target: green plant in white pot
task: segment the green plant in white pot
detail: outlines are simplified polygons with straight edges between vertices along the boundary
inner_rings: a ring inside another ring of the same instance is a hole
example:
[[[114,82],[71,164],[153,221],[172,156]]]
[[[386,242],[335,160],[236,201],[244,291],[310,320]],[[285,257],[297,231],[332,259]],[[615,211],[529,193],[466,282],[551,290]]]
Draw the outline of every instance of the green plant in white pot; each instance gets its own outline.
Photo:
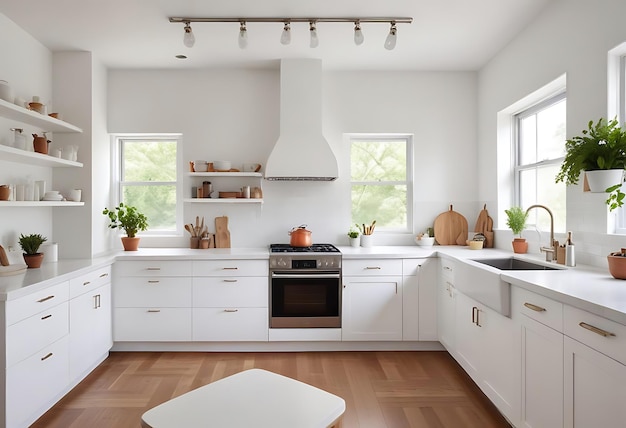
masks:
[[[626,166],[626,129],[621,127],[617,119],[607,121],[601,117],[595,125],[593,121],[588,122],[588,129],[582,131],[582,135],[574,137],[566,141],[566,154],[555,180],[557,183],[563,181],[567,184],[578,184],[581,172],[585,172],[590,189],[594,192],[609,192],[606,202],[611,210],[623,206],[625,196],[621,189],[624,178],[624,170]],[[599,187],[595,188],[596,181]]]
[[[348,235],[350,241],[350,245],[353,247],[359,247],[360,245],[360,230],[357,225],[352,225],[349,230],[348,234],[347,232],[347,237]]]

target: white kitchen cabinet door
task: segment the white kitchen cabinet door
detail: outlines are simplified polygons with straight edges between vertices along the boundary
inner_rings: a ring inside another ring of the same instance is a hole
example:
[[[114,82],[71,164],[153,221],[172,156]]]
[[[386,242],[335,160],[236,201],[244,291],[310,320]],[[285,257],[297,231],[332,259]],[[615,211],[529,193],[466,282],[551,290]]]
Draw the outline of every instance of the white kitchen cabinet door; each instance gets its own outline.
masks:
[[[544,427],[557,428],[563,427],[563,334],[551,328],[524,315],[520,315],[521,335],[521,372],[522,390],[521,426],[527,428],[540,428]]]
[[[476,383],[480,384],[479,367],[479,362],[484,356],[485,350],[482,343],[484,340],[483,330],[485,322],[484,316],[481,316],[477,303],[463,294],[457,292],[455,296],[456,311],[455,320],[455,356],[458,362]]]
[[[419,322],[419,341],[434,341],[438,340],[437,311],[437,288],[438,282],[437,278],[438,264],[437,259],[425,259],[422,262],[418,271],[419,291],[419,308],[418,312]],[[403,286],[403,293],[406,288]]]
[[[146,307],[148,308],[114,308],[114,341],[149,342],[192,341],[191,308]]]
[[[456,290],[448,280],[442,278],[439,282],[437,293],[437,312],[438,328],[437,333],[439,342],[443,345],[450,354],[455,355],[456,351],[455,335],[456,327]]]
[[[566,336],[564,343],[564,426],[568,428],[588,427],[617,428],[624,428],[626,421],[626,408],[625,404],[626,390],[626,366],[599,352],[577,341]]]
[[[218,308],[193,308],[193,341],[257,341],[268,342],[268,323],[269,325],[268,308],[222,307]]]
[[[70,380],[74,381],[85,376],[91,370],[107,355],[112,346],[112,323],[111,284],[105,284],[96,289],[70,300]]]
[[[375,341],[402,340],[402,276],[377,276],[373,277],[343,277],[342,331],[342,340],[349,341]]]

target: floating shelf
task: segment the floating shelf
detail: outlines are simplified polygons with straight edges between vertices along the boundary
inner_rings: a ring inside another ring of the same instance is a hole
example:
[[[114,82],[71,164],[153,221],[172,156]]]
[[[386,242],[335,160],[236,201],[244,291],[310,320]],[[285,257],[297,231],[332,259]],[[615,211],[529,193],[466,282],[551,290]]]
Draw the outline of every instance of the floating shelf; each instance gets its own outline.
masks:
[[[256,172],[187,172],[186,174],[191,177],[245,177],[262,178],[264,174]]]
[[[0,201],[0,207],[61,207],[59,206],[67,207],[71,207],[84,206],[84,202],[58,201]]]
[[[83,133],[82,129],[62,120],[38,113],[0,99],[0,116],[8,119],[18,121],[22,123],[26,123],[42,129],[47,132]]]
[[[263,199],[257,198],[185,198],[183,201],[186,203],[216,204],[263,204]]]
[[[52,167],[75,167],[79,168],[84,167],[82,163],[46,155],[40,153],[23,150],[8,146],[0,145],[0,160],[6,161],[10,161],[39,166]]]

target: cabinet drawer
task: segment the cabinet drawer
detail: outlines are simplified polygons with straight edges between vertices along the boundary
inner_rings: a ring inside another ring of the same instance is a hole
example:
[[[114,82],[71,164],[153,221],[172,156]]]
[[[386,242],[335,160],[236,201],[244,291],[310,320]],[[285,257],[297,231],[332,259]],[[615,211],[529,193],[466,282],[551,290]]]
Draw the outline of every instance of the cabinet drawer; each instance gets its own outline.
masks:
[[[204,261],[193,261],[193,276],[264,276],[268,277],[269,267],[268,260],[206,260]]]
[[[225,308],[193,308],[193,341],[268,341],[268,308],[247,308],[227,307]]]
[[[417,276],[420,266],[430,259],[402,259],[402,274],[405,276]],[[432,261],[436,261],[433,258]]]
[[[113,270],[116,276],[191,276],[191,261],[119,261],[114,264]]]
[[[69,326],[69,305],[67,301],[56,306],[39,313],[12,325],[8,327],[6,332],[7,364],[7,368],[15,364],[68,334]]]
[[[87,273],[69,281],[70,286],[69,297],[70,299],[95,289],[102,285],[111,282],[111,267],[110,265]]]
[[[358,260],[343,260],[343,276],[379,276],[402,275],[402,259],[360,259]]]
[[[626,364],[626,326],[574,307],[564,305],[564,334],[618,361],[623,364]]]
[[[513,310],[529,317],[560,332],[563,332],[563,304],[548,298],[518,287],[512,287],[511,295]]]
[[[151,308],[116,308],[114,311],[114,341],[191,341],[191,308],[163,308],[153,307]]]
[[[65,391],[69,382],[68,335],[52,344],[6,371],[7,378],[6,395],[6,427],[22,427],[29,426],[40,416],[40,412],[52,405],[52,401]]]
[[[210,277],[199,277],[193,279],[193,307],[224,307],[228,306],[245,307],[268,307],[268,277],[226,277],[222,278]]]
[[[189,277],[121,277],[115,279],[114,290],[113,294],[115,307],[191,307],[192,297],[192,289],[191,284],[193,280]]]
[[[63,282],[12,301],[6,302],[6,312],[7,326],[53,307],[68,300],[69,292],[69,281]]]

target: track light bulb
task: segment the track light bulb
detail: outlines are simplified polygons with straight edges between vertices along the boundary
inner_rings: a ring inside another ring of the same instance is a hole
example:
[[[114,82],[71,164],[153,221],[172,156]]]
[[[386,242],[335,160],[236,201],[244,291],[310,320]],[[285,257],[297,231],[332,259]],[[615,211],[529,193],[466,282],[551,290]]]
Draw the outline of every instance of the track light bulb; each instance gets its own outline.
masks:
[[[282,32],[280,40],[281,44],[286,45],[290,44],[291,40],[290,24],[289,21],[285,21],[283,32]]]
[[[194,46],[195,42],[195,37],[193,33],[189,22],[185,23],[184,31],[184,35],[183,42],[185,46],[190,48]]]
[[[316,26],[314,21],[310,21],[310,48],[314,48],[318,47],[319,43],[319,39],[317,33]]]
[[[245,21],[240,22],[240,29],[238,39],[238,44],[240,49],[244,49],[248,46],[247,30]]]
[[[355,22],[354,35],[354,41],[357,46],[362,44],[364,41],[364,36],[361,29],[359,20]]]
[[[392,21],[391,26],[391,27],[384,44],[385,49],[389,50],[393,50],[395,48],[397,40],[397,32],[396,23]]]

